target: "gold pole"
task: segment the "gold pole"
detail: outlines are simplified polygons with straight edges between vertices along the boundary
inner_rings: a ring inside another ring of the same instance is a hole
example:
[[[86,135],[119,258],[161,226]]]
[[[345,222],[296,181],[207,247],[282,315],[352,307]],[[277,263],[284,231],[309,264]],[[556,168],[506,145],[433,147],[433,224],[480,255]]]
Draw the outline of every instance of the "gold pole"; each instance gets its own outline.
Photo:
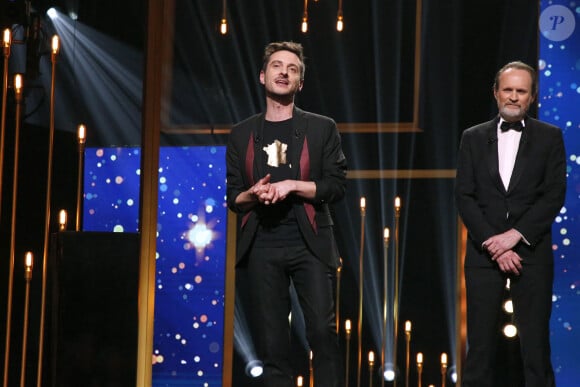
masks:
[[[349,387],[349,379],[350,357],[350,350],[351,328],[351,323],[350,319],[345,321],[346,342],[345,365],[346,363],[345,370],[345,387]]]
[[[173,42],[173,25],[175,6],[175,0],[147,0],[147,33],[145,46],[146,60],[144,75],[141,143],[142,147],[140,193],[141,198],[140,211],[140,248],[138,304],[138,337],[136,387],[148,387],[152,385],[152,363],[151,358],[153,350],[155,291],[155,266],[157,213],[158,203],[158,177],[160,134],[163,120],[167,112],[162,103],[169,92],[169,77],[170,61],[172,52],[171,45],[166,42]]]
[[[455,316],[457,324],[456,332],[455,358],[455,364],[457,375],[456,385],[461,387],[461,371],[463,362],[465,358],[467,344],[466,341],[466,293],[464,277],[464,261],[467,237],[467,230],[458,214],[457,219],[456,274],[456,301]]]
[[[82,213],[81,215],[82,207],[83,185],[84,154],[86,139],[86,127],[82,124],[78,126],[78,171],[77,178],[76,219],[76,224],[75,231],[81,231],[81,227]]]
[[[411,322],[406,320],[405,327],[406,348],[405,369],[405,386],[409,386],[410,361],[410,352],[411,330]]]
[[[11,323],[12,307],[13,279],[14,272],[15,250],[16,220],[16,210],[18,191],[18,170],[19,148],[20,124],[22,106],[22,74],[15,74],[15,84],[14,88],[15,92],[16,109],[15,122],[15,135],[13,177],[12,201],[11,218],[9,273],[8,286],[7,313],[6,314],[6,329],[4,367],[4,374],[3,387],[8,387],[9,360],[10,350]]]
[[[43,351],[44,349],[44,332],[45,314],[47,265],[49,249],[50,229],[50,216],[52,181],[53,163],[52,165],[54,144],[55,120],[55,89],[56,67],[56,60],[59,49],[59,39],[57,35],[53,35],[52,40],[51,62],[52,66],[51,79],[50,102],[49,141],[48,149],[46,199],[45,206],[45,218],[44,239],[43,252],[42,275],[41,308],[39,331],[38,361],[37,370],[37,386],[40,387],[42,383]]]
[[[369,367],[369,387],[372,387],[373,385],[373,381],[374,361],[374,353],[373,351],[369,351],[368,357]]]
[[[336,287],[335,308],[335,322],[337,335],[339,334],[340,326],[340,288],[342,264],[342,257],[338,260],[340,261],[339,265],[337,269],[336,278]]]
[[[5,28],[3,35],[3,49],[4,59],[2,93],[2,101],[0,129],[0,203],[2,203],[2,189],[3,173],[4,151],[6,116],[7,95],[8,85],[8,71],[11,42],[11,37],[10,28]],[[0,215],[1,213],[1,205],[0,207]]]
[[[21,367],[20,383],[20,387],[25,387],[26,362],[27,346],[27,338],[29,322],[29,309],[30,287],[30,283],[32,276],[33,257],[31,252],[27,252],[25,258],[25,272],[24,276],[26,284],[25,285],[24,317],[23,322],[22,354]]]
[[[389,228],[385,228],[383,233],[384,245],[384,258],[383,273],[384,285],[383,308],[383,332],[382,341],[381,362],[381,366],[384,367],[386,360],[386,348],[387,326],[388,295],[388,246],[390,233]],[[381,378],[381,387],[384,387],[385,381],[384,374]]]
[[[309,387],[314,387],[314,381],[313,362],[313,353],[311,350],[309,353]]]
[[[446,383],[447,360],[447,355],[446,353],[442,353],[441,356],[441,387],[445,387]]]
[[[394,286],[393,309],[393,329],[394,333],[393,342],[393,363],[395,374],[397,369],[397,354],[398,332],[398,326],[399,280],[399,230],[400,216],[401,202],[399,197],[397,196],[394,203],[395,209],[395,254],[394,277]],[[397,383],[397,378],[396,375],[392,385],[396,387]]]
[[[366,203],[365,197],[361,197],[360,202],[361,229],[360,240],[359,265],[359,299],[358,322],[358,327],[357,331],[358,335],[358,351],[357,374],[357,387],[360,387],[361,378],[362,356],[362,336],[363,314],[363,296],[364,288],[363,284],[364,270],[363,262],[364,254],[364,243],[365,225]]]
[[[417,365],[418,383],[418,387],[421,387],[422,385],[422,380],[423,360],[423,355],[420,351],[418,354],[417,352]]]

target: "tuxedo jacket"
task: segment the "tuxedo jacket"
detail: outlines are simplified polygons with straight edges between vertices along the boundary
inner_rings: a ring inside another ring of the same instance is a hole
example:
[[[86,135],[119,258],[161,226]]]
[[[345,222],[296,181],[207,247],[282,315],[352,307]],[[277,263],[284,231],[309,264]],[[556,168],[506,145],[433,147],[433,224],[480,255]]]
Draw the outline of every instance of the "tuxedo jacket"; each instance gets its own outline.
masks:
[[[333,222],[328,205],[344,197],[346,186],[346,160],[342,150],[340,137],[335,122],[330,118],[304,111],[295,107],[293,111],[293,133],[287,157],[296,172],[292,179],[316,182],[316,194],[314,199],[310,200],[295,198],[293,206],[300,231],[313,254],[332,268],[336,268],[339,262],[339,256],[332,228]],[[250,210],[245,212],[235,204],[236,197],[242,192],[247,190],[265,175],[265,160],[266,154],[263,150],[263,128],[266,114],[262,113],[253,116],[234,126],[229,137],[226,154],[227,174],[227,202],[230,209],[238,214],[238,228],[236,254],[236,262],[241,263],[251,246],[260,221],[259,214],[268,207],[260,204]]]
[[[465,266],[490,266],[494,264],[487,253],[482,248],[482,243],[490,237],[514,228],[520,232],[528,243],[521,242],[513,249],[523,260],[523,264],[553,264],[551,236],[551,226],[564,203],[566,187],[566,158],[562,132],[558,127],[530,118],[526,119],[508,189],[504,188],[499,172],[497,128],[499,117],[495,119],[469,128],[463,132],[459,150],[455,194],[458,211],[468,231],[468,239],[466,249]]]

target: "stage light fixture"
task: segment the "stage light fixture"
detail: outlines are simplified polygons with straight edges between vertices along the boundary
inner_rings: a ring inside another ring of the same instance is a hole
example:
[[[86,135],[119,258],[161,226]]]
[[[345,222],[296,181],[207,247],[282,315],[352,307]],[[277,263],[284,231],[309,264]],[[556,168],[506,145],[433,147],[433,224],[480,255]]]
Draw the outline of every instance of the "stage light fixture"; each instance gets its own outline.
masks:
[[[383,374],[384,380],[390,382],[395,380],[396,378],[396,371],[394,367],[393,363],[385,363],[384,368]]]
[[[508,299],[504,302],[503,307],[504,311],[509,314],[512,314],[513,312],[513,303],[511,299]]]
[[[256,378],[262,375],[263,371],[263,363],[259,360],[255,359],[250,361],[246,364],[245,370],[246,374],[247,375],[253,378]]]
[[[452,365],[448,370],[448,376],[451,381],[455,384],[456,384],[458,379],[458,375],[456,365]]]
[[[47,17],[48,15],[50,19],[54,19],[58,18],[58,14],[57,10],[53,7],[51,8],[49,8],[46,13],[47,13]]]
[[[517,331],[518,333],[516,326],[512,323],[507,323],[503,328],[503,334],[508,338],[514,338],[516,335],[517,337]]]

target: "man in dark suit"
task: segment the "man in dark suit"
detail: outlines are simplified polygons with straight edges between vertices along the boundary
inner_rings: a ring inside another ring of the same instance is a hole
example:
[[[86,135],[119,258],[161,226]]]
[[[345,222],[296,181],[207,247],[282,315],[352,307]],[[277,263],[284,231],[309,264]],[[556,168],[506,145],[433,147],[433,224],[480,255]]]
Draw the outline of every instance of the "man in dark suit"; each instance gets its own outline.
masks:
[[[566,186],[566,159],[562,133],[558,127],[527,117],[527,112],[537,93],[537,80],[535,70],[523,62],[510,62],[498,71],[493,87],[500,115],[492,120],[467,129],[462,136],[459,152],[455,193],[458,210],[468,231],[465,262],[465,275],[467,298],[467,338],[468,352],[462,376],[462,387],[493,386],[494,374],[493,369],[502,312],[501,307],[506,280],[510,280],[510,294],[513,303],[515,324],[519,334],[526,387],[555,386],[550,356],[549,325],[552,298],[553,266],[551,227],[564,202]]]
[[[289,289],[292,282],[298,296],[306,325],[306,337],[311,350],[315,385],[319,387],[339,387],[340,359],[335,323],[333,283],[339,259],[332,228],[333,224],[328,205],[344,197],[346,182],[346,162],[335,122],[329,118],[300,110],[294,104],[294,98],[303,86],[305,68],[302,45],[292,42],[276,42],[266,45],[260,79],[266,94],[266,112],[249,118],[233,127],[229,140],[226,154],[227,168],[227,197],[229,208],[238,214],[237,264],[246,267],[251,287],[251,297],[256,313],[258,352],[264,363],[264,382],[267,387],[290,387],[295,385],[290,358],[290,334],[288,317],[291,309]]]

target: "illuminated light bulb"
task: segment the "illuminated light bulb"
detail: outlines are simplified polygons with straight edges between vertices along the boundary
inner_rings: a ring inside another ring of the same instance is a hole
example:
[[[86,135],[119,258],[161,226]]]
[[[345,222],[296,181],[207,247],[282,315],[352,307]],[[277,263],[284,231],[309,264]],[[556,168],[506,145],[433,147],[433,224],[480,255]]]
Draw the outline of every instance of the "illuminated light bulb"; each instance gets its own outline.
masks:
[[[52,46],[52,52],[53,54],[57,54],[59,50],[59,39],[57,35],[54,35],[52,38],[52,43],[51,48]]]
[[[227,24],[227,20],[224,18],[222,18],[221,21],[220,27],[220,31],[222,35],[226,35],[227,33],[228,28]]]
[[[22,75],[20,74],[16,74],[14,80],[14,86],[16,93],[21,93],[22,87]]]
[[[60,231],[64,231],[66,229],[67,221],[67,213],[64,209],[59,211],[59,229]]]
[[[338,32],[342,32],[344,27],[343,18],[341,14],[339,17],[338,15],[337,21],[336,28]]]
[[[307,17],[303,17],[301,26],[301,30],[304,34],[305,33],[308,31],[308,21]]]
[[[84,125],[82,124],[81,123],[78,127],[78,137],[79,143],[84,143],[86,140],[86,129]]]
[[[503,333],[506,337],[510,338],[514,338],[517,334],[517,329],[515,325],[510,323],[509,323],[505,325],[503,329]]]
[[[513,303],[511,299],[509,299],[505,301],[503,305],[503,308],[506,313],[511,314],[513,313]]]
[[[27,252],[25,256],[25,266],[27,270],[31,270],[33,265],[33,256],[31,252]]]
[[[4,30],[3,37],[3,41],[4,47],[9,47],[11,42],[11,35],[9,27]]]

